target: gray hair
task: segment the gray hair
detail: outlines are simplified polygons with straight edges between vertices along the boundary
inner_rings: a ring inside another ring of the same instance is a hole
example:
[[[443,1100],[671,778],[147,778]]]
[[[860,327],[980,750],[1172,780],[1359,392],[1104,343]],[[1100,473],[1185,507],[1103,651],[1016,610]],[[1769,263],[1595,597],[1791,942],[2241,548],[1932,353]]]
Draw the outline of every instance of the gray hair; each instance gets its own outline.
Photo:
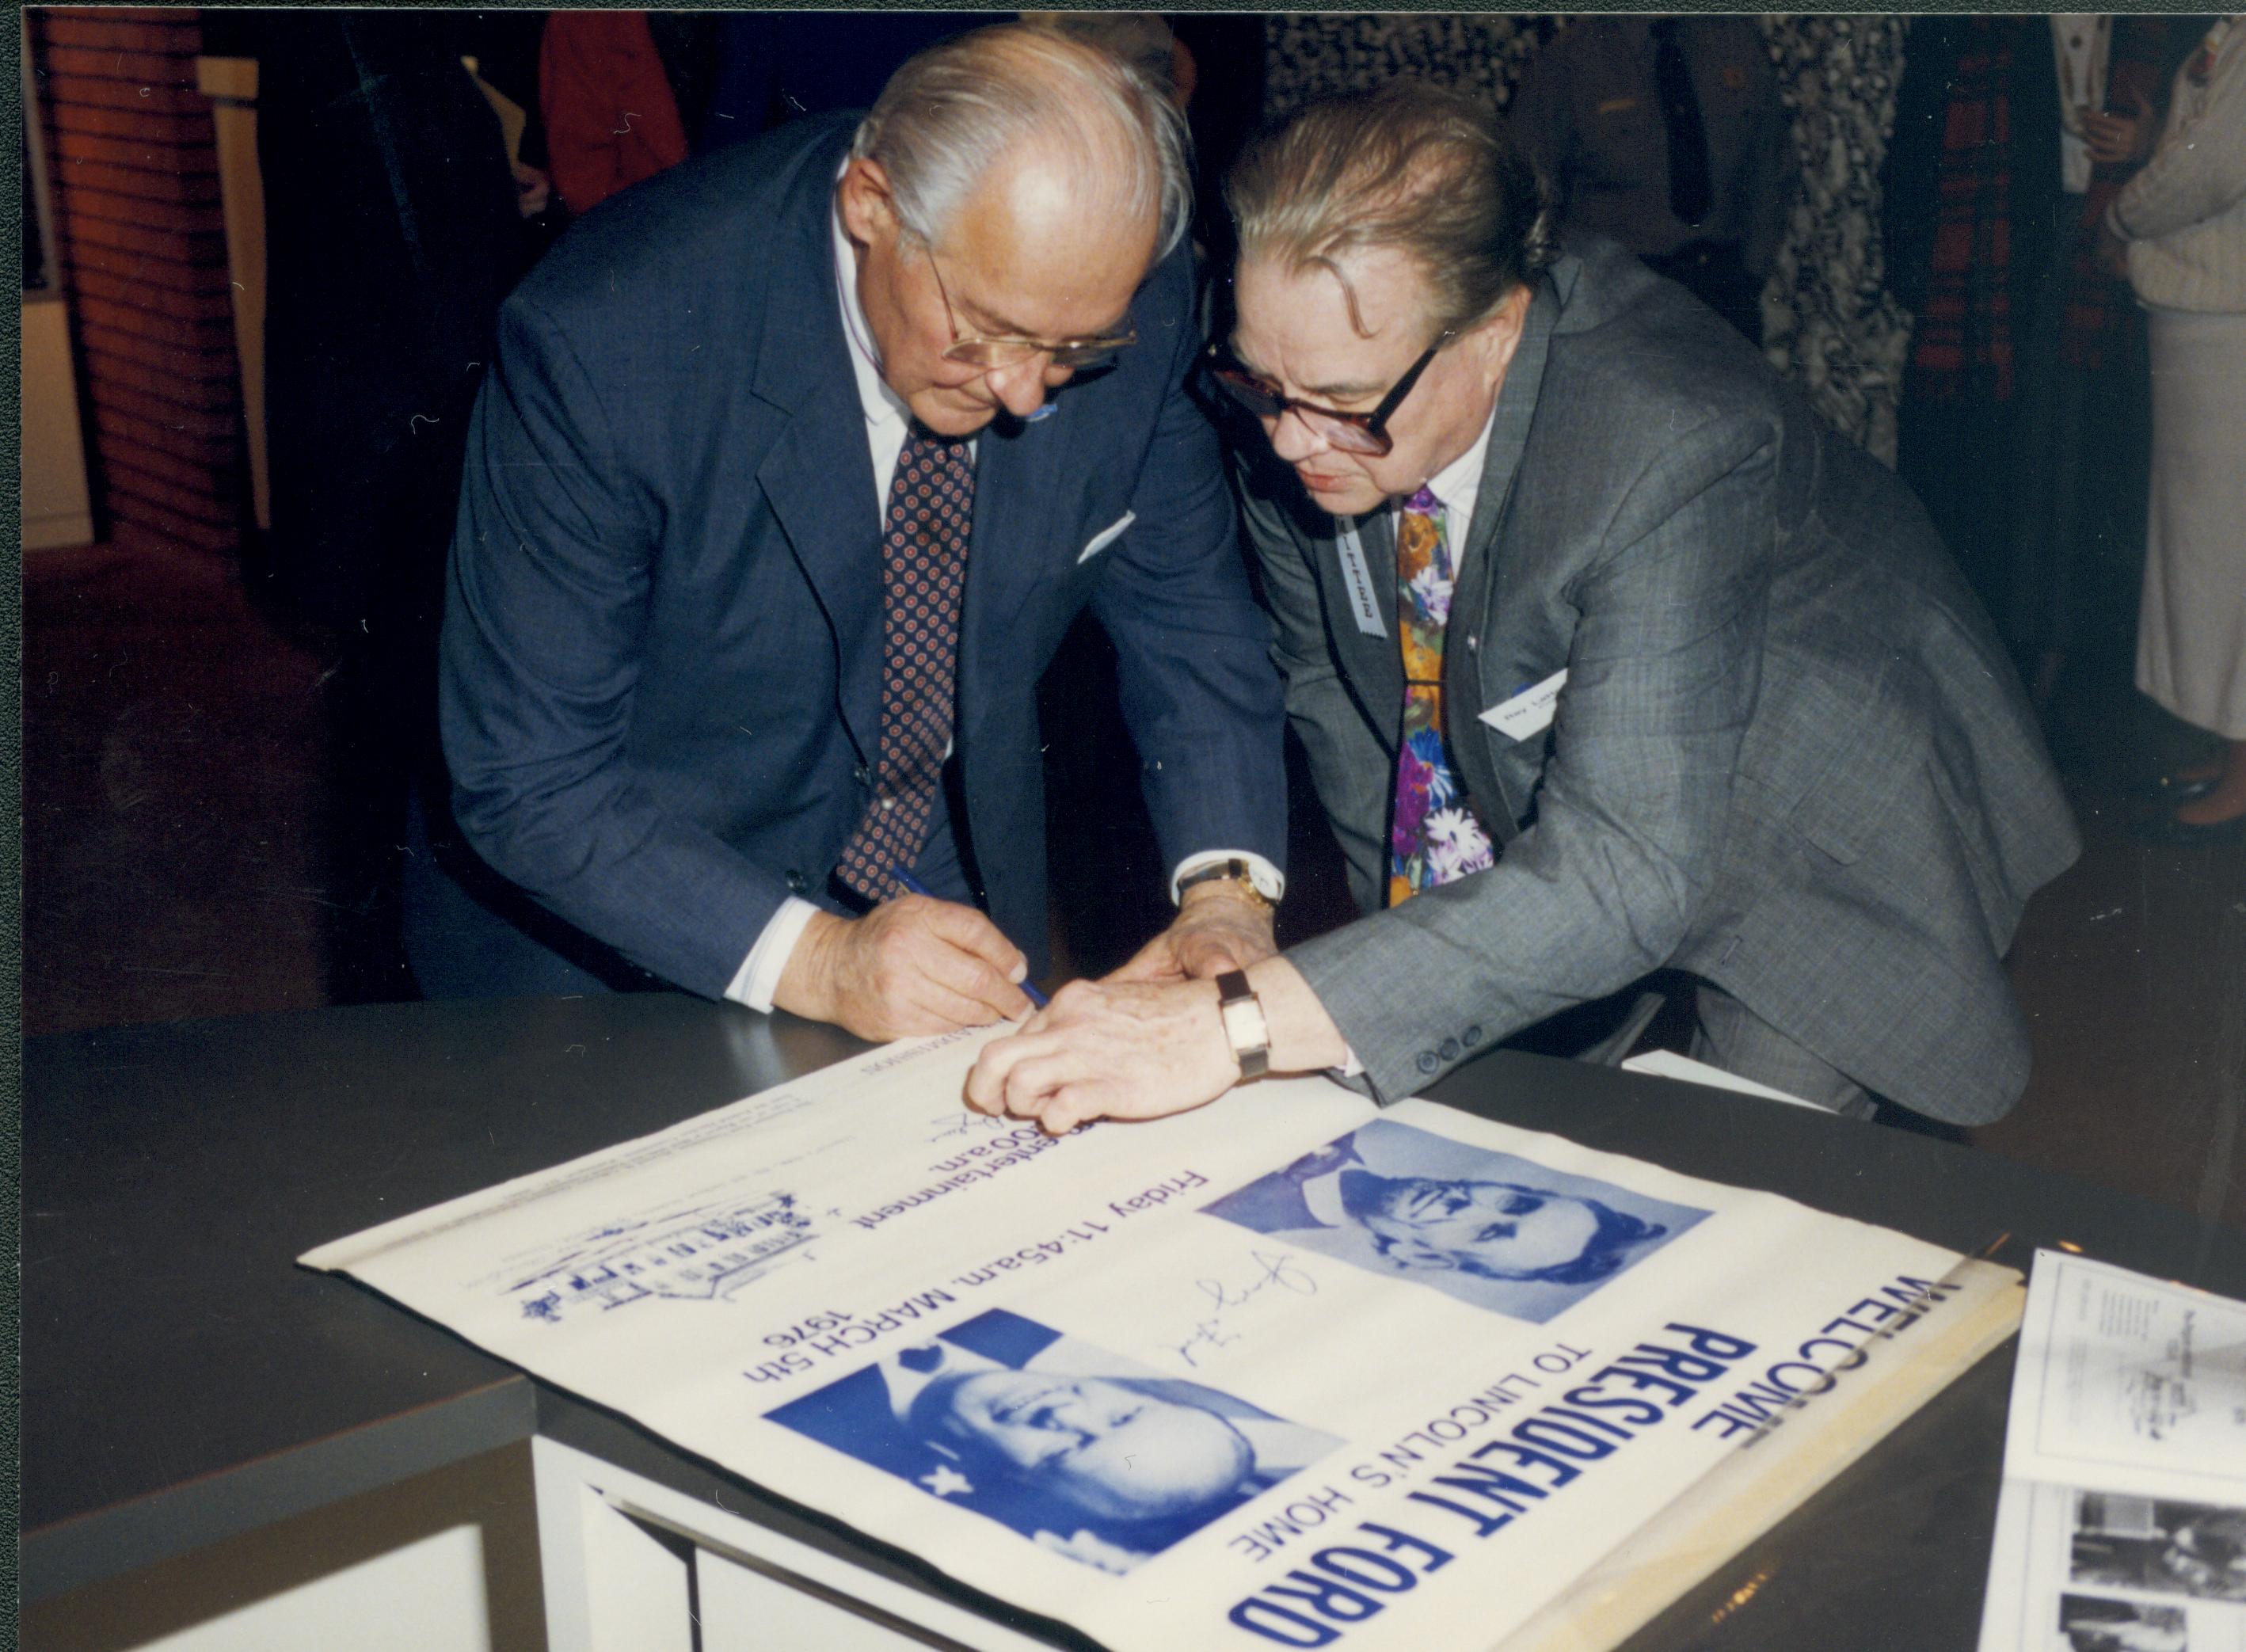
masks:
[[[1070,164],[1078,178],[1113,180],[1113,195],[1099,207],[1157,219],[1157,261],[1177,245],[1191,217],[1192,193],[1188,135],[1181,112],[1144,75],[1116,56],[1046,27],[1004,23],[970,31],[919,53],[895,72],[857,131],[851,154],[882,166],[904,228],[924,243],[935,244],[957,210],[990,170],[1030,141]]]
[[[1241,260],[1272,259],[1289,270],[1324,268],[1341,282],[1353,323],[1364,330],[1355,293],[1338,262],[1351,254],[1383,247],[1399,250],[1413,259],[1430,290],[1431,320],[1441,330],[1465,330],[1480,323],[1557,255],[1551,205],[1532,165],[1509,138],[1495,109],[1455,92],[1406,79],[1367,93],[1323,100],[1254,142],[1231,167],[1224,194],[1236,223]]]

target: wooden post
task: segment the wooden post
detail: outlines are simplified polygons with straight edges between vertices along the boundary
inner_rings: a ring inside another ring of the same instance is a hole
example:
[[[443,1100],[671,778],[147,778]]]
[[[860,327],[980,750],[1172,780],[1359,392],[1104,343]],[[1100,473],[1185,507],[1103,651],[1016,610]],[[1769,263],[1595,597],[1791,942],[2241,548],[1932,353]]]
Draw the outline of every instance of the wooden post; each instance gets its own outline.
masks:
[[[270,483],[265,410],[264,344],[267,269],[265,205],[257,151],[256,106],[259,64],[255,58],[200,57],[196,60],[199,91],[212,100],[247,443],[255,523],[261,531],[271,530]]]

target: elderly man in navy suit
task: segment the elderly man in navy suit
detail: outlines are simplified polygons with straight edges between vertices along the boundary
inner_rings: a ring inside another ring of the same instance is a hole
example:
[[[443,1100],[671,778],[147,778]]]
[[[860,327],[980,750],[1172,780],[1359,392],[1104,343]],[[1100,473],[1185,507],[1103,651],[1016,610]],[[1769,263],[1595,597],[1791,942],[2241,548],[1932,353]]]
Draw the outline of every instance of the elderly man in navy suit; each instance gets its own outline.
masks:
[[[674,170],[589,214],[511,299],[471,438],[442,649],[442,724],[465,853],[423,885],[416,966],[436,991],[570,991],[651,979],[886,1037],[982,1023],[1028,1010],[1019,983],[1043,967],[1047,903],[1037,681],[1074,615],[1089,606],[1117,644],[1122,703],[1180,916],[1126,969],[1143,978],[1203,976],[1268,955],[1284,840],[1280,692],[1244,574],[1215,436],[1183,387],[1195,357],[1185,134],[1172,105],[1116,59],[1043,28],[1008,24],[956,37],[912,59],[864,118],[816,118]]]

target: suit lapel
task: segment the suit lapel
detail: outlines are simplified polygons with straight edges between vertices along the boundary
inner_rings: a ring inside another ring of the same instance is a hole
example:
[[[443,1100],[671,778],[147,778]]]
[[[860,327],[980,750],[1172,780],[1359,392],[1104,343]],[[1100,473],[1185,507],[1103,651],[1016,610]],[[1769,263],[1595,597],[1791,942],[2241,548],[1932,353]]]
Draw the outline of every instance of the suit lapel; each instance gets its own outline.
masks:
[[[959,679],[963,704],[972,704],[986,665],[1005,661],[1013,624],[1047,568],[1041,559],[1066,554],[1066,547],[1055,541],[1055,530],[1066,515],[1058,508],[1072,445],[1066,438],[1068,413],[1059,411],[1036,422],[987,425],[977,440],[975,496],[962,625]]]
[[[1479,723],[1479,713],[1528,685],[1483,681],[1480,641],[1495,631],[1506,597],[1507,568],[1500,555],[1500,530],[1529,433],[1559,303],[1550,283],[1540,280],[1494,410],[1490,438],[1453,604],[1444,657],[1445,699],[1449,742],[1469,794],[1491,802],[1481,812],[1485,825],[1503,842],[1516,834],[1516,819],[1526,799],[1513,799],[1502,784],[1492,755],[1491,742],[1509,738]]]
[[[1313,548],[1327,565],[1326,588],[1340,595],[1329,620],[1345,674],[1355,682],[1366,705],[1390,709],[1384,714],[1400,720],[1404,681],[1399,637],[1396,550],[1392,512],[1384,508],[1346,520],[1335,518],[1335,536],[1318,541]],[[1359,628],[1349,596],[1354,575],[1344,553],[1353,536],[1383,626],[1378,636]],[[1391,720],[1385,731],[1392,739],[1398,725]]]
[[[785,414],[786,424],[758,466],[757,478],[799,563],[826,612],[836,645],[841,716],[864,761],[879,760],[882,650],[882,592],[879,522],[869,444],[841,317],[831,238],[833,182],[848,133],[807,161],[781,218],[781,244],[759,254],[769,269],[753,393]]]

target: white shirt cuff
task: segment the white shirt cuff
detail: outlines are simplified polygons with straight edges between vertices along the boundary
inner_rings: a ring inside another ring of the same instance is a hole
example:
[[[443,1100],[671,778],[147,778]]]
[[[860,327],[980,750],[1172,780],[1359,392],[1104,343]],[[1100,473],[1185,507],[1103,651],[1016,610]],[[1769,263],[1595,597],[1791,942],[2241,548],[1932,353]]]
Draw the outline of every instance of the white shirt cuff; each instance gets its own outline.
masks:
[[[1240,860],[1248,868],[1250,881],[1259,894],[1276,905],[1283,896],[1285,885],[1284,874],[1263,856],[1244,851],[1219,849],[1197,853],[1181,860],[1173,872],[1169,892],[1174,904],[1181,901],[1180,881],[1193,872],[1231,860]]]
[[[820,909],[810,902],[791,896],[777,909],[724,994],[726,998],[760,1012],[771,1013],[773,997],[785,967],[809,921]]]
[[[1328,1070],[1337,1077],[1345,1079],[1361,1077],[1366,1069],[1352,1048],[1345,1046],[1345,1062],[1342,1066]]]

